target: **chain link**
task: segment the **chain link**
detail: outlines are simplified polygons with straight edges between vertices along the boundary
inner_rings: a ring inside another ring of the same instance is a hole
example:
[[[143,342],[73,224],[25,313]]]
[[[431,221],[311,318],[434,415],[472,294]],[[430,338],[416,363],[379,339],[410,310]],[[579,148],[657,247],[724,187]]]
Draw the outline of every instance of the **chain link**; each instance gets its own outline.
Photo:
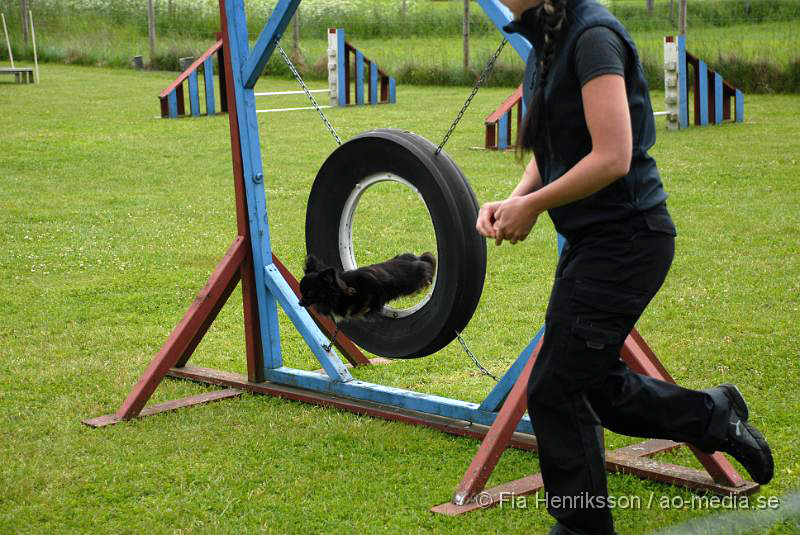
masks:
[[[483,367],[469,348],[467,347],[466,343],[459,332],[455,331],[459,342],[464,350],[471,359],[480,372],[492,378],[493,380],[498,381],[497,377]]]
[[[339,145],[343,144],[341,140],[313,96],[304,82],[301,76],[280,44],[276,43],[278,50],[294,76],[300,84],[305,93],[321,117],[324,123]]]
[[[500,45],[485,67],[474,87],[472,91],[436,150],[434,154],[438,155],[448,140],[470,105],[472,100],[492,70],[497,59],[508,41],[504,38]]]

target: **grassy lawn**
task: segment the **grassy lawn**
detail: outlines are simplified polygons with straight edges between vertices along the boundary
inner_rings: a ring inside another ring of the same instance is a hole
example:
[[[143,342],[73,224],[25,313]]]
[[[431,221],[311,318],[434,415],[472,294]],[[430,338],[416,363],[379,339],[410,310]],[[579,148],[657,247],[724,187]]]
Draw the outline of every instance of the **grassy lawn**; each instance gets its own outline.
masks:
[[[0,532],[208,533],[212,532],[327,533],[545,533],[552,522],[544,509],[492,509],[457,518],[434,517],[428,509],[449,499],[479,443],[430,430],[253,395],[97,430],[82,426],[80,419],[114,412],[185,311],[236,234],[227,116],[159,121],[157,95],[174,74],[43,65],[41,86],[0,83],[0,418]],[[798,96],[747,96],[746,123],[668,133],[660,123],[656,155],[679,232],[676,260],[665,285],[637,326],[681,385],[700,389],[728,381],[740,385],[750,404],[753,422],[769,437],[776,459],[776,478],[760,495],[779,496],[800,487],[799,393],[800,251]],[[554,232],[544,216],[524,245],[489,248],[487,280],[481,303],[464,335],[486,368],[502,374],[541,325],[556,258]],[[273,248],[295,274],[302,270],[306,197],[319,167],[336,145],[314,111],[259,115]],[[408,128],[438,143],[468,93],[465,87],[400,87],[397,105],[326,110],[343,140],[376,126]],[[513,155],[472,149],[483,142],[483,118],[509,94],[508,88],[481,90],[446,149],[470,180],[481,202],[507,195],[522,172]],[[359,379],[479,402],[493,386],[454,343],[433,357],[354,371]],[[245,370],[240,296],[236,292],[190,362],[238,372]],[[712,512],[655,508],[614,511],[619,533],[641,534]],[[367,216],[371,254],[424,246],[409,238],[397,245],[390,230],[406,213],[401,202],[374,209]],[[690,497],[686,491],[628,476],[609,476],[610,492],[619,495]],[[516,479],[538,470],[536,456],[511,450],[504,455],[489,485]],[[284,361],[308,370],[320,367],[282,315]],[[161,401],[203,392],[203,386],[166,380],[152,400]],[[265,79],[259,89],[295,89],[291,80]],[[768,531],[773,534],[798,533],[791,520]],[[609,448],[629,444],[633,439],[607,434]],[[262,107],[303,106],[303,101],[286,98]],[[672,458],[697,466],[684,450]],[[663,94],[653,92],[654,107],[662,109]]]

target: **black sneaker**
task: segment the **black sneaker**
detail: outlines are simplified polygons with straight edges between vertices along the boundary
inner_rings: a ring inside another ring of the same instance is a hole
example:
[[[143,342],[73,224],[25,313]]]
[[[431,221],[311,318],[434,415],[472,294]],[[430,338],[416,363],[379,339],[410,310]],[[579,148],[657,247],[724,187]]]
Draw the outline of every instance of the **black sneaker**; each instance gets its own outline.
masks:
[[[724,384],[717,387],[724,393],[730,404],[729,420],[724,441],[720,450],[731,455],[745,468],[756,483],[765,484],[772,479],[774,471],[774,464],[771,450],[762,433],[748,423],[749,412],[745,400],[737,387],[730,384]]]

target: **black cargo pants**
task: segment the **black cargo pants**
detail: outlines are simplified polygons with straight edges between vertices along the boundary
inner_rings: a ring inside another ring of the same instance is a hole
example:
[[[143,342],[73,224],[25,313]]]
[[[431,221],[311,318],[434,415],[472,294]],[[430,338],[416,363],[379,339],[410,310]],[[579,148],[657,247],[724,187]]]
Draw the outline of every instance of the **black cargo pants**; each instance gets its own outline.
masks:
[[[664,281],[674,256],[674,236],[653,225],[645,216],[639,215],[628,221],[608,225],[566,246],[560,258],[546,316],[546,329],[542,346],[528,383],[528,408],[539,446],[539,457],[549,511],[558,521],[551,534],[614,534],[611,512],[604,500],[608,493],[604,461],[603,428],[626,435],[689,442],[711,451],[723,417],[721,403],[715,403],[716,393],[691,390],[633,373],[618,356],[624,340]]]

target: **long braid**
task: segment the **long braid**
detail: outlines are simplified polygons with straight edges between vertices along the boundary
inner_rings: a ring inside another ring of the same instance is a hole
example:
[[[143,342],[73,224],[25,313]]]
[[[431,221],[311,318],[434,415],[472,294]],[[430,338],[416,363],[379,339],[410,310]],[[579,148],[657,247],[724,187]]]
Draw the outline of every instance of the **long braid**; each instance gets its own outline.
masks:
[[[521,158],[524,151],[533,149],[542,132],[544,89],[553,60],[558,42],[558,37],[566,20],[566,0],[545,0],[537,9],[537,16],[544,20],[544,45],[538,69],[536,86],[531,103],[522,122],[523,126],[519,131],[517,140],[518,154]]]

